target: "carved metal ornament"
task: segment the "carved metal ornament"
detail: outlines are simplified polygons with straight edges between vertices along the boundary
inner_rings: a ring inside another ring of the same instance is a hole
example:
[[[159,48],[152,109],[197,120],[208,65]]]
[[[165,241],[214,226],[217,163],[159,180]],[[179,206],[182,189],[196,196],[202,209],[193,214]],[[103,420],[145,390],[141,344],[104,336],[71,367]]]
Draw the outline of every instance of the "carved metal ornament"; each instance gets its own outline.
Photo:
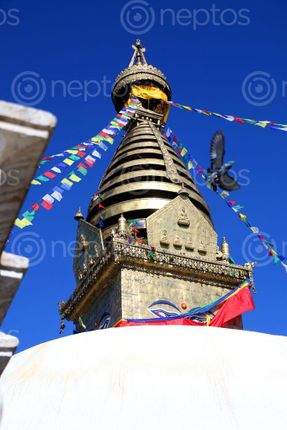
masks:
[[[62,317],[68,319],[73,316],[82,301],[91,289],[96,285],[103,273],[109,268],[115,267],[111,263],[125,267],[129,267],[135,270],[146,271],[150,273],[164,274],[165,276],[180,277],[184,279],[191,280],[195,279],[207,284],[210,283],[225,288],[232,288],[247,278],[251,280],[251,285],[253,285],[253,277],[252,273],[253,267],[252,263],[249,263],[244,266],[211,261],[197,257],[191,257],[181,256],[167,252],[156,251],[152,259],[149,258],[150,247],[146,245],[130,245],[126,241],[112,240],[102,256],[98,258],[90,269],[86,268],[81,274],[81,281],[71,297],[66,302],[62,304],[60,312]]]
[[[149,123],[149,125],[156,138],[162,153],[166,169],[167,175],[167,176],[173,183],[178,184],[181,182],[180,179],[177,169],[173,160],[162,138],[161,134],[157,128],[151,123]]]

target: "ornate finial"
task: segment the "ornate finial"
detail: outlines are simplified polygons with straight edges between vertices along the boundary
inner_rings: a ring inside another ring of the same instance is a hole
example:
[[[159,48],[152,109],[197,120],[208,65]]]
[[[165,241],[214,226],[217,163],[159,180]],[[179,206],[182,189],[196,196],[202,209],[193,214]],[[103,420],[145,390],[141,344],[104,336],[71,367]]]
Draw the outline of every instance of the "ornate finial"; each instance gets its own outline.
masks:
[[[148,85],[154,86],[160,88],[167,96],[169,101],[171,98],[171,90],[166,77],[159,69],[147,63],[145,56],[145,49],[142,45],[140,40],[138,39],[132,47],[134,51],[128,67],[121,71],[115,80],[114,86],[112,90],[112,99],[116,109],[119,112],[128,100],[131,90],[130,86],[136,83],[144,82]]]
[[[123,214],[122,213],[118,221],[118,232],[120,236],[125,235],[126,233],[126,227],[127,225],[126,220]]]
[[[81,208],[79,208],[74,217],[74,218],[76,221],[83,220],[84,218],[84,217],[82,213]]]
[[[134,52],[131,60],[129,64],[129,67],[133,66],[136,62],[137,65],[143,65],[147,64],[144,54],[146,50],[144,47],[143,49],[140,39],[137,39],[135,45],[131,45],[134,50]]]
[[[228,242],[227,242],[225,237],[223,237],[223,239],[221,249],[222,255],[224,260],[229,260],[230,256],[230,250]]]

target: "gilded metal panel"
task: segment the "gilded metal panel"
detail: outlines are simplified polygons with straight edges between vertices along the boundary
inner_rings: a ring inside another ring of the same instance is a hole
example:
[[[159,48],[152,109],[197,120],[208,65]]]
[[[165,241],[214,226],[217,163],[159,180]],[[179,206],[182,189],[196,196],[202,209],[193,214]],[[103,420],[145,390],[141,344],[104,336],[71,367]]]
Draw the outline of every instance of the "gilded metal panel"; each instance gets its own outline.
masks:
[[[147,141],[149,142],[143,141],[141,141],[140,144],[138,142],[136,143],[131,144],[124,146],[126,145],[120,145],[116,152],[114,156],[115,157],[118,155],[120,155],[126,151],[134,150],[135,149],[139,149],[139,146],[141,147],[140,148],[144,148],[148,147],[151,148],[158,149],[158,143],[153,141]]]
[[[136,198],[131,200],[115,204],[108,207],[102,210],[101,209],[101,214],[105,220],[106,219],[116,215],[120,216],[123,213],[136,210],[148,209],[152,209],[156,210],[162,207],[171,200],[167,199],[159,198]],[[91,223],[96,223],[98,219],[98,215],[96,215],[92,218]]]
[[[132,196],[133,192],[135,196],[144,196],[144,192],[147,192],[151,190],[156,190],[172,192],[177,193],[181,189],[181,185],[155,181],[149,180],[151,181],[141,181],[126,183],[126,184],[115,187],[109,191],[105,192],[101,191],[101,195],[104,200],[122,193],[130,193]],[[201,197],[195,193],[188,190],[189,195],[201,203]]]
[[[113,167],[114,164],[122,160],[125,160],[126,157],[131,156],[139,156],[136,158],[141,158],[141,154],[149,155],[152,154],[162,155],[162,153],[160,149],[151,149],[137,148],[137,149],[125,152],[126,153],[122,155],[116,154],[111,163],[109,167],[109,169]],[[185,166],[183,162],[174,154],[173,153],[169,153],[169,155],[175,162],[179,164],[184,168],[185,168]]]
[[[102,187],[101,188],[101,192],[104,193],[107,188],[113,186],[117,186],[124,183],[129,182],[134,182],[133,179],[136,178],[146,178],[144,177],[151,178],[156,177],[158,178],[163,177],[161,178],[166,178],[166,172],[157,170],[151,169],[147,170],[145,170],[125,173],[120,175],[115,178],[111,180]],[[181,181],[187,186],[193,189],[197,192],[196,188],[194,184],[191,180],[184,177],[181,177]],[[204,202],[206,206],[207,207],[206,203]]]
[[[148,170],[148,166],[150,165],[154,165],[165,166],[163,160],[148,158],[140,158],[142,159],[128,161],[119,166],[118,166],[111,171],[106,175],[104,177],[102,182],[106,181],[108,178],[117,172],[125,169],[129,167],[139,166],[143,166],[145,165],[147,166],[146,170]],[[189,175],[185,168],[181,167],[182,166],[177,166],[179,171],[183,173],[187,176],[189,177]]]

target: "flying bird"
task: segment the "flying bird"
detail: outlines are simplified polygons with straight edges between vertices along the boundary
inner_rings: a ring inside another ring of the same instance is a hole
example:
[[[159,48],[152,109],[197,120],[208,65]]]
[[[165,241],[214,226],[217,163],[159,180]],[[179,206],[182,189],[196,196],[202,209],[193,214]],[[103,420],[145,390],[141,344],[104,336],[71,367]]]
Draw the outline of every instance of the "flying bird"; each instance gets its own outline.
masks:
[[[224,190],[229,191],[233,191],[237,190],[241,187],[231,175],[230,177],[229,171],[233,165],[235,161],[229,161],[228,163],[224,163],[225,147],[225,137],[223,131],[216,131],[211,141],[210,148],[210,157],[211,163],[210,168],[207,169],[208,176],[208,180],[211,185],[213,190],[216,191],[218,186],[219,187]]]

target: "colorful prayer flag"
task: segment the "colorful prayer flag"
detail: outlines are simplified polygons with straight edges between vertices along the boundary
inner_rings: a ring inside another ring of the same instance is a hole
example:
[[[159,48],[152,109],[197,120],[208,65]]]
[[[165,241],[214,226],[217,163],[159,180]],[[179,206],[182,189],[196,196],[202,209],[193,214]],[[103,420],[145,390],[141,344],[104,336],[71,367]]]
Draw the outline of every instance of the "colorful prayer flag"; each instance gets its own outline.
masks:
[[[69,158],[67,158],[63,160],[63,163],[67,164],[69,166],[73,165],[74,161]]]

